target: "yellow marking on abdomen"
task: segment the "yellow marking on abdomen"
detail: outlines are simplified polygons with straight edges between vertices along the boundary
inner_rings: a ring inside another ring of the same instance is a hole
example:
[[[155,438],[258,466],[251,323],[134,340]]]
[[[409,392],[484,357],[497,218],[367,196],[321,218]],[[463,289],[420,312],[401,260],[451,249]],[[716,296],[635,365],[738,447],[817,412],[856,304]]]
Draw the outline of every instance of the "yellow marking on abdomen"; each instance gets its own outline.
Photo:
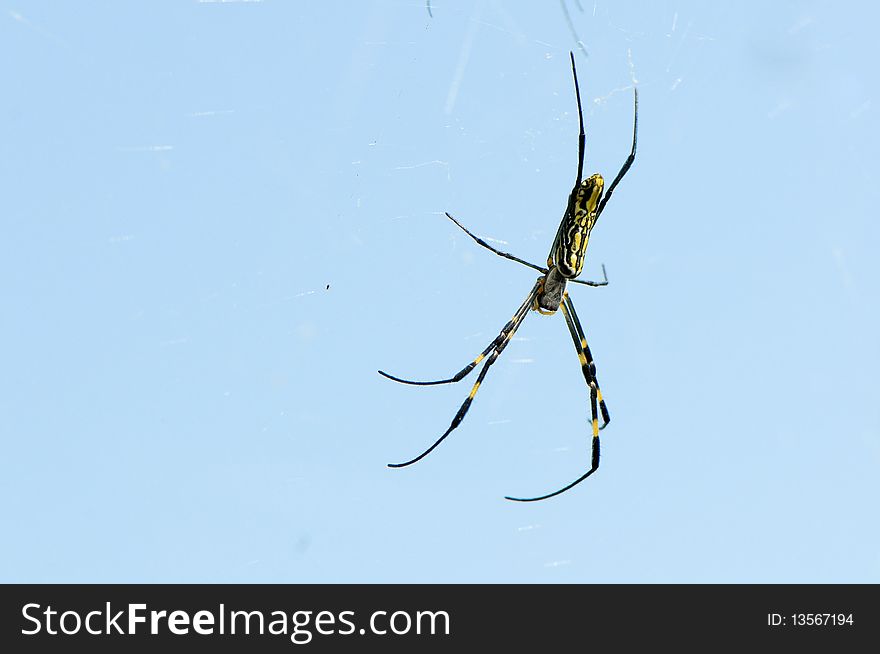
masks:
[[[474,385],[469,395],[469,399],[473,399],[480,385],[479,381],[474,384]]]

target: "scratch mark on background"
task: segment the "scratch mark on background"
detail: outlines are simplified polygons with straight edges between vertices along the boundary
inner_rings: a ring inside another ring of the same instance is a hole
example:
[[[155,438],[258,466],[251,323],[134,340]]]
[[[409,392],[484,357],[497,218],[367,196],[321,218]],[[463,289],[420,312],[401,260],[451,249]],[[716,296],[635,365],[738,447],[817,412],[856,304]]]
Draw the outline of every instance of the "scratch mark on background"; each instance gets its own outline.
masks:
[[[455,72],[452,79],[444,108],[444,112],[448,115],[453,111],[465,69],[469,59],[474,39],[480,24],[479,19],[482,10],[483,2],[479,2],[475,5],[473,14],[468,24],[468,30],[465,36],[461,49]]]
[[[125,146],[117,148],[118,151],[127,152],[152,152],[169,151],[174,149],[174,145],[146,145],[144,146]]]
[[[849,295],[851,300],[860,301],[860,295],[856,289],[854,283],[853,278],[846,263],[846,260],[843,251],[840,247],[833,247],[831,253],[840,273],[843,285]]]
[[[772,120],[776,118],[790,109],[792,105],[790,101],[786,100],[781,100],[775,107],[768,111],[767,118]]]
[[[50,40],[61,46],[67,47],[67,44],[65,43],[53,34],[33,23],[20,13],[14,10],[8,10],[8,13],[11,18],[22,25],[32,30],[41,36]]]
[[[521,532],[534,530],[540,528],[540,524],[531,524],[529,525],[524,526],[520,527],[517,527],[517,532]]]
[[[430,161],[424,162],[417,164],[405,166],[396,166],[393,170],[410,170],[419,168],[431,165],[437,165],[441,166],[446,169],[447,176],[447,180],[451,181],[450,173],[449,168],[449,162],[438,160],[432,160]]]
[[[596,105],[601,105],[605,103],[614,95],[621,92],[627,91],[633,88],[632,84],[627,86],[619,87],[613,89],[608,93],[606,95],[595,98],[592,102]]]
[[[219,115],[231,114],[236,111],[229,109],[231,110],[212,110],[193,112],[187,114],[188,117],[192,117],[196,118]]]
[[[636,77],[634,64],[632,56],[632,52],[631,48],[627,48],[627,57],[630,70],[631,81],[633,85],[637,85],[638,83],[637,77]]]
[[[687,25],[672,54],[667,64],[665,73],[669,73],[674,63],[677,58],[683,44],[690,32],[693,21],[690,21]],[[674,22],[677,22],[677,13],[676,13]]]
[[[871,101],[867,100],[856,108],[850,113],[850,117],[854,119],[862,114],[869,109],[871,105]]]
[[[560,0],[560,4],[570,31],[578,47],[585,57],[589,57],[584,44],[577,34],[569,13],[565,4],[565,0]]]
[[[805,16],[799,20],[788,29],[788,34],[793,35],[807,27],[816,21],[810,16]]]

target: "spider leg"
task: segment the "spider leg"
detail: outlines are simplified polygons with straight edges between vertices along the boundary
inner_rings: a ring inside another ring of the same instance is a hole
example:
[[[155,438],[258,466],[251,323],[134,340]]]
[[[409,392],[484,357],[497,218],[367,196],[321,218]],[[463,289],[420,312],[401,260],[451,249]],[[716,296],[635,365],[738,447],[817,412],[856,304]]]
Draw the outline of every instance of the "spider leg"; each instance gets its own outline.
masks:
[[[577,102],[579,117],[579,158],[577,178],[575,188],[582,182],[583,167],[585,155],[585,134],[582,109],[576,70],[574,55],[570,50],[570,56],[573,76],[576,93]]]
[[[636,152],[637,142],[638,112],[638,89],[634,85],[634,122],[632,148],[630,153],[620,170],[608,189],[598,206],[596,220],[600,216],[617,185],[628,171],[634,161]]]
[[[564,297],[564,302],[565,306],[563,312],[565,316],[565,308],[571,313],[571,320],[569,327],[573,340],[576,331],[579,342],[575,341],[576,350],[583,351],[585,363],[582,360],[582,370],[586,381],[588,385],[595,384],[599,409],[600,409],[604,423],[598,428],[601,430],[610,422],[610,415],[600,389],[598,382],[595,364],[580,321],[575,310],[573,303],[567,292]],[[575,328],[575,332],[571,332],[571,326],[572,322]]]
[[[379,374],[393,381],[410,385],[419,385],[424,386],[445,384],[458,382],[472,371],[498,344],[505,336],[507,331],[513,324],[513,318],[495,339],[491,342],[487,348],[476,357],[466,366],[452,377],[446,379],[427,381],[418,381],[410,380],[394,376],[381,370],[378,371]]]
[[[483,351],[461,370],[453,376],[446,379],[427,381],[417,381],[401,378],[379,370],[379,374],[389,379],[403,384],[424,386],[445,384],[458,382],[470,373],[490,352],[512,336],[509,332],[516,329],[522,318],[521,314],[526,313],[532,301],[532,294],[530,294],[526,301],[519,307],[514,315],[497,336]]]
[[[526,261],[508,253],[499,250],[490,245],[485,241],[472,233],[447,212],[446,216],[452,220],[452,221],[478,244],[488,249],[497,255],[514,261],[538,271],[544,274],[548,273],[548,269]]]
[[[583,167],[585,156],[585,134],[582,109],[574,57],[573,52],[570,51],[571,63],[577,102],[579,122],[578,159],[578,169],[576,182],[573,189],[572,196],[581,183],[583,174]],[[568,206],[558,229],[550,250],[547,260],[548,269],[554,265],[554,255],[561,237],[563,226],[569,222],[571,218],[571,195]],[[592,286],[605,284],[583,281],[580,283]]]
[[[607,273],[605,269],[605,265],[602,263],[603,278],[603,282],[598,282],[586,280],[582,280],[572,279],[566,280],[570,283],[574,283],[586,285],[594,287],[600,287],[608,285]]]
[[[592,433],[592,443],[591,466],[589,470],[574,481],[559,490],[541,496],[529,498],[517,498],[506,495],[505,499],[521,502],[528,502],[544,500],[563,493],[577,485],[586,479],[598,469],[600,458],[600,443],[599,432],[608,422],[610,418],[599,388],[596,378],[595,366],[579,320],[574,310],[573,303],[566,292],[563,303],[560,305],[577,352],[585,379],[590,389],[590,397]],[[598,419],[600,407],[604,424],[600,428]]]
[[[414,458],[402,463],[388,464],[388,467],[397,468],[408,466],[422,459],[435,449],[451,432],[459,426],[467,413],[473,400],[491,365],[495,362],[509,342],[528,313],[535,298],[541,287],[541,279],[535,285],[513,318],[511,327],[496,345],[493,345],[493,350],[487,359],[467,397],[462,404],[453,419],[448,429],[426,450]]]

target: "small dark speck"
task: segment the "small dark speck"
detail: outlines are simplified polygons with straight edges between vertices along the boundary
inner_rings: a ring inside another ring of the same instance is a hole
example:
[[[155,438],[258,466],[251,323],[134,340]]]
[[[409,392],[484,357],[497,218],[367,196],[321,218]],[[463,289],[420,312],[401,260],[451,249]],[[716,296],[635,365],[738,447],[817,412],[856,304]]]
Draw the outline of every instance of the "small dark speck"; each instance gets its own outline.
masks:
[[[308,550],[311,543],[311,539],[309,535],[303,533],[297,540],[294,545],[295,552],[301,555],[305,553]]]
[[[330,284],[327,284],[325,290],[329,290],[330,288]]]

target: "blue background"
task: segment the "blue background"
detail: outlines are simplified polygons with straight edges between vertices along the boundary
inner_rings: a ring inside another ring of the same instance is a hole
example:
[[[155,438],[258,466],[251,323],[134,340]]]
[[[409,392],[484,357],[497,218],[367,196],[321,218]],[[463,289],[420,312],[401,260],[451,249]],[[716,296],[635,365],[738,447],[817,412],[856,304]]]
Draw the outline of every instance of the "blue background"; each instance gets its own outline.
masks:
[[[0,286],[1,580],[18,582],[880,582],[880,384],[878,380],[878,229],[877,8],[869,3],[437,2],[423,2],[300,3],[296,2],[0,3]],[[576,50],[587,128],[587,170],[612,178],[630,150],[633,80],[640,88],[640,139],[637,160],[593,232],[583,278],[597,279],[607,264],[608,288],[572,287],[613,419],[603,434],[602,468],[579,488],[547,502],[519,506],[501,497],[546,493],[577,477],[589,464],[588,395],[562,316],[531,315],[485,381],[463,425],[429,457],[404,471],[384,467],[417,454],[445,430],[472,382],[424,389],[393,384],[375,370],[424,379],[457,372],[495,336],[534,283],[535,273],[477,247],[442,214],[448,210],[476,233],[531,261],[545,259],[577,170],[577,117],[568,53]]]

